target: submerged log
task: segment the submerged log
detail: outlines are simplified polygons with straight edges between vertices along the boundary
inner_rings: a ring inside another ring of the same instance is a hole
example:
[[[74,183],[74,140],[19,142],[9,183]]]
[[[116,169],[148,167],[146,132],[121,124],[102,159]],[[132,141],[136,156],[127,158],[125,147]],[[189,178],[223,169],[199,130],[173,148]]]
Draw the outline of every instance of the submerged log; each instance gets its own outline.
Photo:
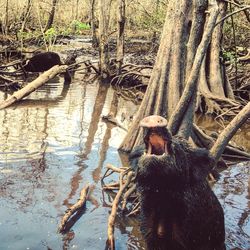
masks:
[[[1,102],[0,105],[0,109],[3,109],[11,105],[17,101],[20,100],[28,95],[34,91],[45,83],[49,80],[53,78],[58,74],[65,72],[67,70],[68,66],[66,65],[58,66],[60,65],[56,65],[50,69],[42,74],[40,76],[30,83],[23,88],[18,91],[17,91],[7,99]]]

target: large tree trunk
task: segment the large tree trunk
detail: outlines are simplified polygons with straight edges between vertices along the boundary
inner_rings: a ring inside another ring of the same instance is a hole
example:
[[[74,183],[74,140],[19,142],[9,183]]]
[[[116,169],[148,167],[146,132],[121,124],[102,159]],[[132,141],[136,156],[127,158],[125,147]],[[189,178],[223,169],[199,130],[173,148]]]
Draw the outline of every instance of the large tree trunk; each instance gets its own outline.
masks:
[[[217,114],[222,112],[220,105],[220,101],[232,105],[238,105],[237,103],[231,102],[234,100],[234,96],[232,88],[228,81],[224,71],[225,71],[224,66],[221,62],[222,40],[223,22],[221,22],[215,27],[211,41],[209,50],[207,51],[207,55],[202,66],[201,77],[201,82],[203,82],[199,84],[199,91],[201,95],[204,100],[205,106],[201,108],[208,114]],[[226,13],[227,6],[226,2],[221,1],[218,5],[220,12],[218,18],[220,20],[225,17]],[[197,105],[201,106],[200,101]]]
[[[192,125],[194,107],[196,100],[196,91],[198,82],[198,78],[203,59],[206,53],[218,13],[218,7],[216,1],[210,1],[209,5],[206,1],[184,1],[186,0],[176,1],[173,0],[168,2],[168,7],[160,45],[155,63],[146,93],[136,117],[131,127],[120,148],[122,151],[130,151],[136,146],[142,143],[142,132],[139,128],[139,121],[144,117],[153,114],[157,114],[166,117],[171,120],[169,126],[174,135],[181,129],[186,138],[191,134],[191,126],[187,123],[183,128],[181,124],[190,119]],[[192,10],[192,20],[189,19]],[[186,43],[188,47],[187,51]]]

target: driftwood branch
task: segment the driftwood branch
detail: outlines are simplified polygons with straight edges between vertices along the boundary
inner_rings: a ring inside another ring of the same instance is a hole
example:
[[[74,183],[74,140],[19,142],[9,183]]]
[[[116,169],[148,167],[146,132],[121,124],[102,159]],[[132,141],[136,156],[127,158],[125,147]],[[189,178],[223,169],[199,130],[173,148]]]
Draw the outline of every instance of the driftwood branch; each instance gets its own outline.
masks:
[[[0,109],[3,109],[11,105],[17,101],[20,100],[28,95],[34,91],[45,83],[49,80],[53,78],[58,74],[65,72],[68,67],[69,66],[63,65],[62,66],[56,65],[47,71],[40,75],[40,76],[30,83],[23,88],[16,92],[6,100],[2,101],[0,104]]]
[[[80,198],[79,199],[73,206],[68,209],[62,219],[60,224],[58,228],[58,232],[61,233],[64,231],[65,227],[65,226],[69,221],[70,217],[75,213],[84,207],[85,204],[87,199],[88,199],[90,185],[86,185],[82,190],[80,194]]]
[[[130,183],[132,179],[133,175],[133,173],[132,171],[128,172],[127,177],[125,184],[123,184],[123,178],[126,172],[125,170],[120,176],[120,188],[113,202],[112,207],[111,213],[108,220],[108,239],[107,243],[110,249],[113,250],[115,249],[114,230],[115,219],[116,217],[118,206],[121,198],[126,189]]]

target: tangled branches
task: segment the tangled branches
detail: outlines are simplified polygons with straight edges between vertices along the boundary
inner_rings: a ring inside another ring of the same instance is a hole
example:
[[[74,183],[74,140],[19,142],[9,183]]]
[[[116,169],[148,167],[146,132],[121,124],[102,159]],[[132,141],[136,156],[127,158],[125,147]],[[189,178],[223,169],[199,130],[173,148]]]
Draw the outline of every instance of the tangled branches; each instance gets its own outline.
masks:
[[[119,211],[126,213],[127,216],[131,216],[137,214],[139,211],[140,205],[138,196],[136,192],[136,186],[134,182],[135,178],[135,174],[133,170],[129,168],[124,167],[118,168],[108,163],[107,169],[102,179],[102,184],[103,190],[111,192],[117,191],[113,200],[112,205],[112,209],[108,221],[108,237],[107,244],[110,249],[115,249],[114,233],[114,229],[115,219],[118,212]],[[119,182],[115,182],[107,184],[103,181],[113,173],[119,173]]]

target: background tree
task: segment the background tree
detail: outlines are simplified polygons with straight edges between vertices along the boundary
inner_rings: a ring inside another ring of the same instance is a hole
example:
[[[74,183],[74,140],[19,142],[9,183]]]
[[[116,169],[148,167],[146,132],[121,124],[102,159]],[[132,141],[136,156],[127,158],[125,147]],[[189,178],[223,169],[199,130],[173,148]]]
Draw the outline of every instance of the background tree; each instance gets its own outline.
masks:
[[[99,0],[99,62],[101,77],[106,80],[109,76],[109,28],[110,14],[111,0]]]
[[[120,73],[121,67],[123,63],[124,55],[124,46],[125,20],[125,0],[118,0],[117,17],[117,26],[118,31],[117,36],[117,59],[116,57],[117,63],[118,73]]]
[[[44,31],[44,32],[51,28],[53,23],[56,9],[56,5],[58,2],[58,0],[52,0],[52,4],[50,14],[49,12],[49,17],[45,28]]]
[[[92,42],[92,46],[95,48],[97,48],[99,44],[97,36],[97,30],[96,32],[97,25],[97,21],[95,15],[95,8],[96,0],[90,0],[90,20],[91,28]]]

